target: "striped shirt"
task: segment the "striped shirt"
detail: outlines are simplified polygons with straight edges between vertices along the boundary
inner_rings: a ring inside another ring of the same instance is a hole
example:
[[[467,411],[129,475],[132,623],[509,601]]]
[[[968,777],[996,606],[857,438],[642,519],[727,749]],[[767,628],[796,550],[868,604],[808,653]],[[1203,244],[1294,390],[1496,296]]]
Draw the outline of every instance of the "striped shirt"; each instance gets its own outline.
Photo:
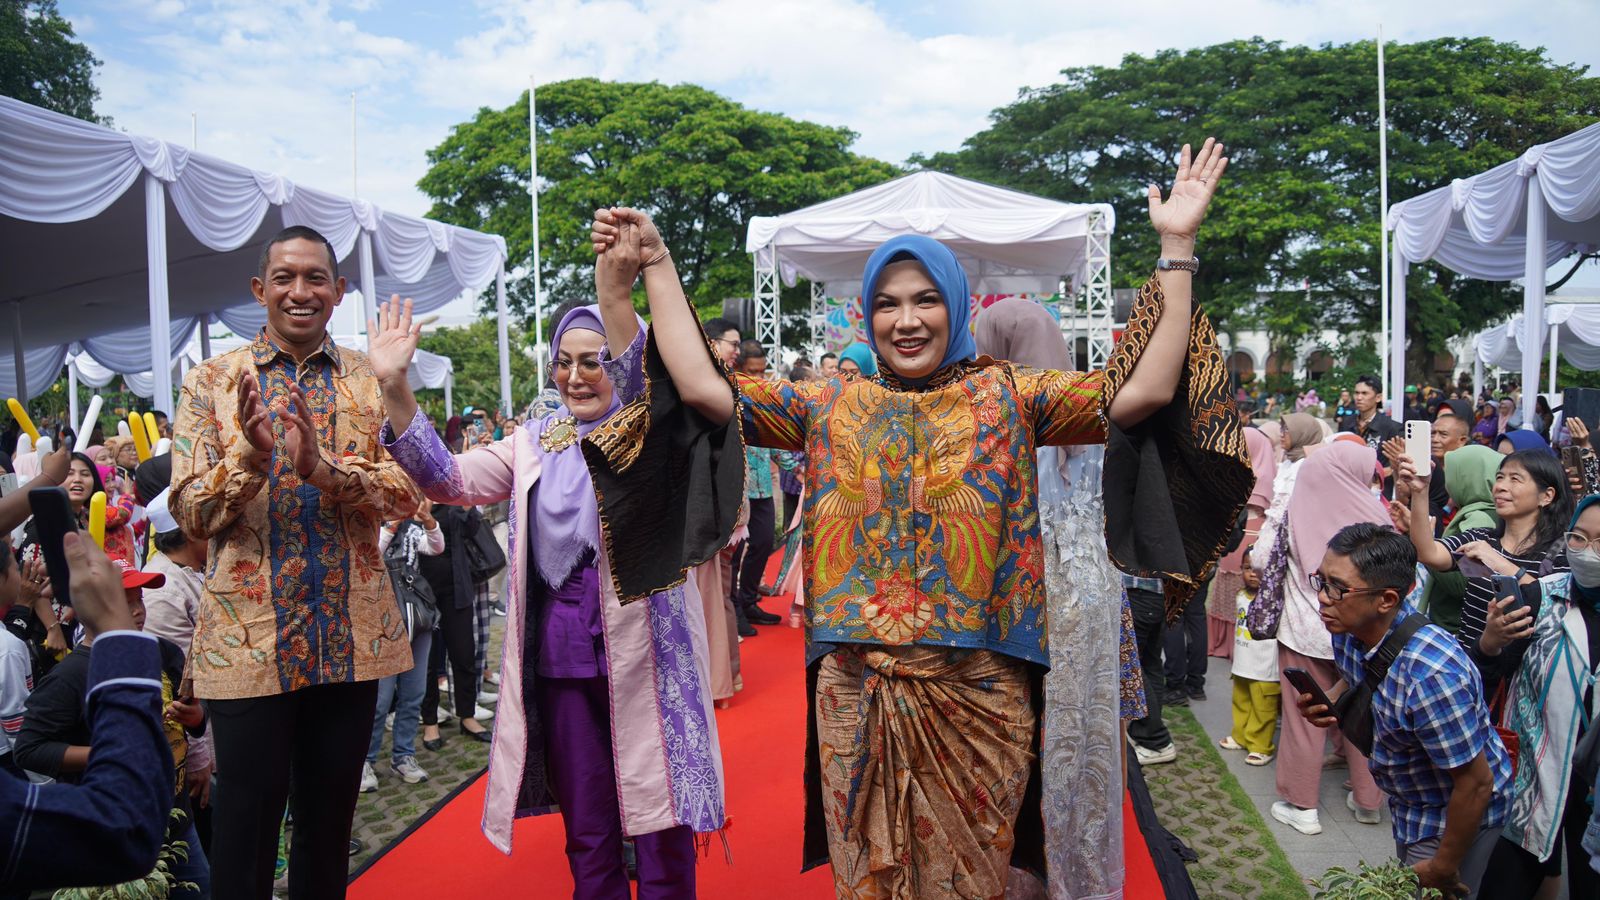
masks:
[[[26,701],[33,687],[31,654],[23,641],[4,629],[0,629],[0,756],[10,755],[14,741],[23,726]]]
[[[1448,552],[1455,553],[1464,545],[1476,541],[1483,541],[1511,562],[1537,577],[1569,571],[1562,542],[1558,540],[1553,548],[1538,548],[1521,555],[1507,552],[1502,545],[1499,536],[1491,529],[1473,529],[1439,540]],[[1488,605],[1494,598],[1494,585],[1491,577],[1466,577],[1466,587],[1461,613],[1461,623],[1457,635],[1463,647],[1469,651],[1477,645],[1485,626]],[[1543,568],[1547,559],[1551,565],[1547,571]]]

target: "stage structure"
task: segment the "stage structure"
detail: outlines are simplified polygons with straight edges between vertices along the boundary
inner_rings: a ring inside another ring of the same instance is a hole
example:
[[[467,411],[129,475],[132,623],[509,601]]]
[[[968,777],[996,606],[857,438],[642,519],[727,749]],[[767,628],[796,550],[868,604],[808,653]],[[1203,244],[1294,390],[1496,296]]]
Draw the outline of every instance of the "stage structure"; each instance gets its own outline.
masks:
[[[411,296],[419,313],[436,310],[462,294],[495,285],[502,330],[506,321],[504,286],[505,242],[501,237],[382,210],[369,202],[320,191],[160,140],[133,136],[0,96],[0,240],[8,249],[0,275],[0,354],[0,396],[36,397],[56,380],[69,353],[86,353],[105,368],[132,375],[149,372],[155,409],[173,412],[173,369],[180,351],[198,331],[204,355],[209,355],[208,324],[215,318],[239,335],[253,338],[266,319],[248,290],[261,244],[286,225],[308,225],[326,236],[370,313],[374,297]],[[501,402],[510,408],[509,361],[501,344]]]
[[[782,285],[794,285],[802,277],[811,283],[810,338],[818,347],[824,342],[826,298],[859,296],[865,261],[879,244],[900,234],[921,234],[940,240],[955,252],[968,276],[973,294],[1060,294],[1057,313],[1070,344],[1079,336],[1087,339],[1089,367],[1101,367],[1109,357],[1113,339],[1113,305],[1110,277],[1110,238],[1116,223],[1111,205],[1064,203],[937,172],[921,171],[781,216],[751,218],[746,246],[753,259],[756,336],[774,360],[780,357],[779,294]],[[1081,334],[1071,323],[1083,323]]]
[[[1592,252],[1600,243],[1600,122],[1551,142],[1531,147],[1517,159],[1391,206],[1387,223],[1393,232],[1391,287],[1391,382],[1386,392],[1391,406],[1397,409],[1406,383],[1405,358],[1406,275],[1409,264],[1432,260],[1468,277],[1497,281],[1524,280],[1523,312],[1518,320],[1518,348],[1534,348],[1534,352],[1519,352],[1525,421],[1532,421],[1547,321],[1545,287],[1548,267],[1577,252]],[[1474,359],[1488,363],[1478,348]]]

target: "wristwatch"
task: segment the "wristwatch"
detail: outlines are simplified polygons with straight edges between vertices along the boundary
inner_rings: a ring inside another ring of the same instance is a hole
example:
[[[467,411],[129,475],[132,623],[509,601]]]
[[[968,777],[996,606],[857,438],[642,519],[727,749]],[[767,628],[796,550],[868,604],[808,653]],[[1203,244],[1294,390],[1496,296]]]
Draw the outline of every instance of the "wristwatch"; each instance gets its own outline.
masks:
[[[1161,271],[1186,271],[1193,274],[1198,273],[1199,265],[1198,257],[1181,258],[1175,259],[1162,257],[1157,259],[1157,269]]]

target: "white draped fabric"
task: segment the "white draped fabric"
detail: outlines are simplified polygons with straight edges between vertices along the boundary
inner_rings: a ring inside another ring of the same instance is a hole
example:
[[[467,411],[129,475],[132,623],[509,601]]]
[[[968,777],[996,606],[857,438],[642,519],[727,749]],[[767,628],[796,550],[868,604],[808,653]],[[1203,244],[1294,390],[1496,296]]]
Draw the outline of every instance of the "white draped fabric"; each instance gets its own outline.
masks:
[[[1524,313],[1516,321],[1518,347],[1542,342],[1545,331],[1544,285],[1546,267],[1573,253],[1600,247],[1600,122],[1551,142],[1529,148],[1518,159],[1391,206],[1388,218],[1395,249],[1395,277],[1391,278],[1392,317],[1397,334],[1402,333],[1405,311],[1405,270],[1408,264],[1432,260],[1469,277],[1491,280],[1524,279]],[[1403,395],[1405,342],[1393,340],[1394,354],[1389,395],[1392,403]],[[1539,354],[1517,355],[1526,387],[1538,384]],[[1505,360],[1508,343],[1502,331],[1486,352],[1480,337],[1479,360],[1498,365],[1482,354],[1490,351]],[[1525,416],[1531,416],[1536,390],[1524,391]],[[1563,353],[1573,348],[1562,338]]]
[[[746,251],[752,254],[775,251],[779,274],[791,286],[800,277],[823,285],[828,296],[854,296],[860,293],[860,277],[867,258],[885,239],[916,232],[939,240],[954,250],[966,270],[974,293],[1056,293],[1061,277],[1083,270],[1091,212],[1103,213],[1108,230],[1114,227],[1114,212],[1109,204],[1070,204],[1029,195],[936,172],[922,171],[782,216],[750,219]]]
[[[1533,358],[1540,359],[1548,349],[1550,327],[1556,327],[1559,353],[1576,367],[1588,371],[1600,370],[1600,305],[1576,304],[1553,304],[1546,307],[1538,348]],[[1476,359],[1484,365],[1521,371],[1528,338],[1523,316],[1519,314],[1510,321],[1480,333],[1475,343]]]
[[[307,225],[327,236],[344,264],[364,234],[370,238],[378,297],[398,292],[414,298],[420,311],[436,310],[464,292],[485,290],[503,269],[507,251],[502,237],[384,211],[367,201],[336,196],[156,139],[132,136],[0,96],[0,243],[7,247],[7,263],[0,267],[0,297],[21,299],[22,334],[0,334],[0,360],[9,360],[18,341],[24,352],[28,395],[37,396],[53,383],[71,343],[80,342],[100,363],[128,375],[151,370],[152,343],[176,352],[187,339],[199,314],[214,314],[237,334],[254,335],[265,319],[248,292],[259,246],[285,225]],[[13,396],[17,388],[14,366],[0,361],[0,392]],[[166,376],[158,371],[156,407],[170,412],[171,395]],[[169,334],[150,337],[151,326],[170,316]],[[133,346],[127,335],[142,331],[142,347]]]

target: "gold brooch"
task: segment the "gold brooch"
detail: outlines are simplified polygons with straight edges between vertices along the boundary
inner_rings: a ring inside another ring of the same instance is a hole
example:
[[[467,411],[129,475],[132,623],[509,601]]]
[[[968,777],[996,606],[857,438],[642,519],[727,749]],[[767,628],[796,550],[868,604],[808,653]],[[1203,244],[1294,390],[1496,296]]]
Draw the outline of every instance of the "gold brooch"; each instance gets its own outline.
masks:
[[[559,452],[568,448],[578,441],[579,437],[577,423],[574,417],[569,416],[554,420],[548,425],[540,437],[540,445],[544,452],[549,453]]]

